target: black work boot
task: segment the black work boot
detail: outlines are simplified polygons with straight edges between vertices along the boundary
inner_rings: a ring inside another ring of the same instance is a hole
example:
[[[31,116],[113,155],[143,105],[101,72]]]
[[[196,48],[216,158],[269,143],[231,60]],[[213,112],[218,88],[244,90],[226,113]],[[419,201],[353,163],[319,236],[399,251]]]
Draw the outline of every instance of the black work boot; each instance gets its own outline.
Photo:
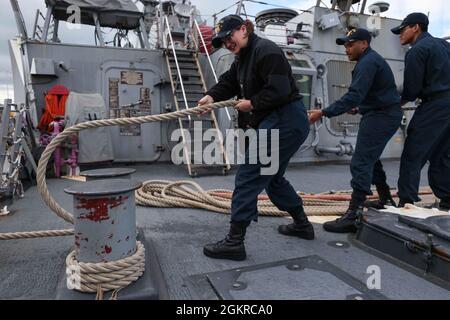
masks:
[[[378,209],[378,210],[385,209],[385,206],[392,206],[396,207],[396,204],[391,194],[389,186],[386,184],[382,185],[376,185],[376,188],[379,198],[378,200],[370,201],[369,200],[364,202],[364,206],[367,208],[371,208]]]
[[[363,210],[363,207],[365,195],[359,193],[355,194],[355,190],[352,195],[352,199],[350,202],[349,208],[343,216],[339,218],[334,221],[326,222],[323,226],[324,230],[334,233],[356,233],[357,229],[355,223],[360,214]]]
[[[230,224],[230,228],[229,232],[226,237],[222,240],[215,243],[208,244],[204,246],[203,252],[206,256],[217,259],[225,259],[241,261],[246,259],[246,252],[244,244],[244,240],[246,232],[246,229],[250,223],[246,221],[240,222],[236,222],[232,221]]]
[[[304,211],[303,207],[299,207],[294,210],[287,212],[292,216],[294,223],[287,225],[280,225],[278,228],[279,233],[289,236],[293,236],[301,238],[307,240],[313,240],[315,236],[314,229],[312,225],[309,221]]]
[[[439,210],[446,211],[450,211],[450,198],[445,198],[447,199],[441,199],[439,206]]]

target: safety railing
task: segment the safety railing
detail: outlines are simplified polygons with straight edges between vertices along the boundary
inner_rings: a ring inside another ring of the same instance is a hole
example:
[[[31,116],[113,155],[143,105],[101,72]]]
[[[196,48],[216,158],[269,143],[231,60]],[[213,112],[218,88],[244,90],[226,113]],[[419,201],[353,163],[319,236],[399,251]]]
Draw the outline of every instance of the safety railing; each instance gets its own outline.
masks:
[[[174,43],[173,38],[171,33],[169,21],[167,16],[166,15],[164,19],[170,42],[170,45],[172,48],[174,59],[176,65],[178,78],[182,92],[185,105],[186,109],[189,109],[185,90],[178,60]]]
[[[216,83],[218,83],[218,78],[216,73],[209,53],[202,33],[198,24],[196,20],[194,20],[191,30],[192,30],[192,39],[196,49],[197,53],[200,51],[200,46],[196,39],[200,39],[203,47],[213,75],[215,79]],[[227,114],[228,119],[231,121],[231,117],[228,108],[224,108]]]

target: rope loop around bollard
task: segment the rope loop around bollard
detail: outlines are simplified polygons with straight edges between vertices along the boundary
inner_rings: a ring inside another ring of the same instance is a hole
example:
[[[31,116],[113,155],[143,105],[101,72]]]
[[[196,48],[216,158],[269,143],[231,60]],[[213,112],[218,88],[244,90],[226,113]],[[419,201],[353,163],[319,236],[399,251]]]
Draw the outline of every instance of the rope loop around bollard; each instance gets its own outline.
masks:
[[[37,183],[38,189],[45,203],[60,217],[67,222],[74,224],[74,220],[73,215],[58,204],[50,194],[46,182],[46,168],[49,160],[55,149],[69,136],[85,129],[89,129],[107,126],[142,124],[152,122],[157,122],[183,118],[193,115],[197,115],[206,110],[213,110],[228,107],[234,107],[237,103],[236,99],[224,101],[170,113],[131,118],[112,119],[91,121],[78,124],[68,128],[56,136],[46,148],[41,156],[38,166],[37,173]]]
[[[69,270],[78,270],[78,275],[79,285],[76,289],[81,292],[96,293],[102,295],[102,291],[114,290],[116,293],[121,289],[138,280],[145,270],[145,249],[141,242],[137,242],[136,254],[118,261],[103,263],[82,263],[76,261],[75,251],[71,252],[66,259],[66,265]],[[193,115],[197,115],[204,111],[227,107],[232,107],[238,103],[234,100],[230,100],[166,114],[154,115],[133,118],[100,120],[82,123],[66,129],[54,138],[44,151],[39,162],[37,172],[37,183],[38,189],[44,201],[50,208],[54,212],[65,221],[74,224],[74,218],[72,214],[60,206],[50,194],[46,182],[46,170],[48,162],[55,149],[69,136],[82,130],[108,126],[140,124],[183,118]],[[32,237],[28,233],[27,237]],[[74,231],[70,230],[69,233]]]

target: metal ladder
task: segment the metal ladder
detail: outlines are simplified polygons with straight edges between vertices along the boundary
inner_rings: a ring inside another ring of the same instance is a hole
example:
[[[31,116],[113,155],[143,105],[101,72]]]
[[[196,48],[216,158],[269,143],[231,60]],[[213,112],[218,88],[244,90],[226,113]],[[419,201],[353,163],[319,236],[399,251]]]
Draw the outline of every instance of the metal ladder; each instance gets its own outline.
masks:
[[[49,10],[50,14],[47,12],[46,16],[38,9],[37,9],[34,23],[32,39],[40,41],[46,41],[51,38],[53,42],[57,42],[57,33],[58,25],[55,20],[53,16],[51,16],[51,10]]]
[[[188,118],[178,119],[179,127],[182,131],[182,139],[185,161],[187,165],[189,174],[192,178],[198,175],[198,169],[222,168],[222,174],[226,175],[231,167],[225,148],[223,138],[218,125],[216,114],[212,111],[211,113],[201,116],[191,116]],[[166,51],[166,59],[176,110],[189,109],[190,106],[196,106],[198,101],[204,96],[204,93],[207,89],[203,74],[198,59],[198,55],[195,51],[175,48],[167,17],[166,21],[170,45]],[[215,141],[219,146],[223,163],[216,165],[206,164],[202,162],[202,157],[205,146],[212,142],[204,142],[202,138],[205,131],[210,129],[214,130]],[[189,131],[191,139],[187,139],[185,130]],[[202,146],[201,150],[193,146]]]

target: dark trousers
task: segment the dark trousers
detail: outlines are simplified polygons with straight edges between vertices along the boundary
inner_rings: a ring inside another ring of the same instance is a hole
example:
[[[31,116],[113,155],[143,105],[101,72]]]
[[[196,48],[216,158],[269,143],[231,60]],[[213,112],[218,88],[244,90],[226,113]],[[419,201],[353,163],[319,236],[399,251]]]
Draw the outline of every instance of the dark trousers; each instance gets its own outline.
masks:
[[[356,194],[362,195],[363,199],[365,195],[372,195],[371,184],[380,185],[386,184],[386,175],[384,171],[380,160],[379,160],[386,145],[399,128],[403,116],[399,105],[382,110],[370,111],[363,116],[360,123],[355,151],[351,161],[350,169],[352,175],[351,186]]]
[[[235,178],[235,188],[233,193],[231,211],[231,220],[235,222],[257,220],[257,196],[265,189],[271,201],[282,211],[290,211],[303,205],[302,200],[288,181],[284,178],[284,174],[291,158],[295,154],[306,139],[309,133],[309,125],[307,113],[302,101],[297,100],[273,112],[264,119],[259,126],[257,131],[264,129],[268,130],[279,129],[279,147],[274,151],[279,153],[279,164],[277,174],[269,175],[261,175],[261,170],[264,166],[258,160],[256,164],[249,164],[248,160],[253,157],[248,153],[252,150],[247,150],[245,156],[247,163],[240,165]],[[268,149],[270,150],[270,132],[268,134]],[[258,140],[258,148],[260,147]]]
[[[418,196],[421,170],[428,160],[430,163],[428,174],[429,184],[436,196],[441,199],[450,200],[450,98],[446,98],[423,104],[417,109],[409,125],[407,132],[407,137],[401,159],[400,174],[398,183],[399,195],[400,198],[409,202],[416,202],[421,200]]]

